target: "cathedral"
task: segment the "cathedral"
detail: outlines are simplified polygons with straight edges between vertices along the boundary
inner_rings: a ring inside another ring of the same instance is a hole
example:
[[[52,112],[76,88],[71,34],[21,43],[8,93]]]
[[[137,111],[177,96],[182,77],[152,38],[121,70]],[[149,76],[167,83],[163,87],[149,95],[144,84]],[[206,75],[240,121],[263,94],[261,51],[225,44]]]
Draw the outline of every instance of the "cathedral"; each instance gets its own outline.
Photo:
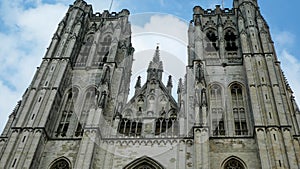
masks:
[[[130,88],[133,60],[135,49],[131,42],[131,26],[129,18],[130,12],[126,9],[116,12],[103,11],[94,13],[91,5],[82,0],[76,0],[69,8],[54,34],[51,42],[29,86],[11,114],[0,137],[0,169],[296,169],[300,168],[300,112],[288,83],[281,69],[267,23],[261,14],[257,0],[233,0],[233,8],[223,8],[217,5],[215,9],[204,9],[198,5],[193,8],[188,30],[187,60],[185,76],[175,85],[170,75],[163,83],[164,64],[161,59],[159,46],[153,49],[152,59],[147,67],[147,76],[134,79],[134,88]],[[177,90],[177,97],[172,96],[172,90]],[[135,93],[129,99],[129,90]],[[144,85],[141,79],[145,79]]]

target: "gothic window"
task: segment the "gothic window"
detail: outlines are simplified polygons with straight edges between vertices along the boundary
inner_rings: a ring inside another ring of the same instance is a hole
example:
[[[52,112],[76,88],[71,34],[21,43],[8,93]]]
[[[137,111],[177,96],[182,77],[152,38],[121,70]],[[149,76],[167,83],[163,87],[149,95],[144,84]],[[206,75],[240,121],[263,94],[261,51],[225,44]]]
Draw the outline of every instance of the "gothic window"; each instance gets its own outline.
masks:
[[[97,90],[94,88],[90,88],[86,93],[84,103],[80,117],[78,125],[76,131],[75,136],[82,136],[83,132],[83,128],[85,125],[87,121],[88,114],[91,108],[95,108],[96,105],[95,100]]]
[[[238,48],[236,44],[236,39],[237,39],[235,34],[230,30],[228,30],[225,34],[225,38],[224,36],[225,42],[225,46],[226,44],[225,49],[227,51],[237,51]]]
[[[142,157],[137,159],[125,166],[123,169],[164,169],[164,167],[156,161],[155,160],[150,158],[146,156],[144,156]]]
[[[144,163],[139,166],[135,168],[137,169],[156,169],[154,167],[146,163],[144,164]]]
[[[78,90],[77,88],[73,88],[73,89],[69,91],[65,99],[65,100],[62,111],[62,116],[61,116],[59,124],[57,129],[56,136],[60,136],[64,137],[67,136],[67,133],[70,126],[72,115],[73,117],[74,111],[74,107],[78,94]]]
[[[172,119],[159,118],[158,120],[157,118],[155,125],[156,123],[155,128],[155,135],[158,135],[162,133],[166,133],[168,130],[172,125],[173,122],[174,124],[174,119],[172,122]]]
[[[210,30],[210,32],[209,30],[206,34],[206,39],[205,37],[206,42],[206,46],[205,50],[208,52],[214,52],[219,50],[219,48],[217,46],[217,42],[218,38],[215,33],[216,32],[214,32]]]
[[[64,159],[59,159],[61,160],[56,161],[51,167],[50,169],[70,169],[70,166],[68,162]]]
[[[112,39],[113,38],[109,35],[108,35],[106,36],[105,36],[102,42],[100,42],[99,50],[98,50],[97,54],[93,60],[93,66],[97,66],[101,63],[106,62],[108,54],[109,54],[109,49],[111,45]]]
[[[142,127],[142,123],[137,121],[132,120],[125,118],[124,118],[120,121],[118,129],[119,133],[123,134],[127,136],[139,136],[141,135]]]
[[[224,116],[223,105],[222,94],[222,90],[220,86],[215,84],[211,86],[210,90],[210,94],[211,120],[213,130],[213,134],[214,136],[225,135],[225,131]]]
[[[247,120],[246,116],[244,98],[242,88],[240,85],[236,84],[235,84],[231,86],[232,108],[233,110],[234,123],[235,131],[236,136],[237,135],[247,135],[248,133],[247,124]]]
[[[244,169],[244,168],[243,164],[239,161],[235,159],[230,159],[232,160],[227,161],[224,166],[224,169]]]
[[[77,67],[84,66],[86,65],[87,60],[91,47],[93,43],[94,39],[93,35],[92,35],[87,38],[85,43],[81,50],[81,51],[77,59],[76,64]]]

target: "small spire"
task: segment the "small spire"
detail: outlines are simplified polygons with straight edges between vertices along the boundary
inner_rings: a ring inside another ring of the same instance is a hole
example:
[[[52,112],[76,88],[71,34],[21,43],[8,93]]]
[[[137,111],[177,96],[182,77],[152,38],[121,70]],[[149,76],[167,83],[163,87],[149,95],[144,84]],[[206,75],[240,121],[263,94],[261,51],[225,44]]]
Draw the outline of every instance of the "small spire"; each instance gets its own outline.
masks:
[[[180,78],[179,81],[178,85],[177,94],[181,93],[182,91],[183,83],[182,82],[182,78]]]
[[[222,19],[220,15],[218,15],[217,24],[218,26],[222,26]]]
[[[155,63],[159,63],[160,59],[160,55],[159,46],[157,46],[155,52],[153,59],[154,64]]]
[[[135,89],[140,88],[141,88],[141,76],[138,76],[137,83],[136,81]]]
[[[160,55],[159,46],[157,46],[153,57],[152,61],[150,61],[149,66],[147,71],[148,73],[147,80],[154,79],[162,80],[160,79],[162,79],[163,65],[162,61],[160,59]]]
[[[138,76],[138,77],[135,87],[135,95],[136,95],[140,92],[141,88],[141,76]]]
[[[167,84],[167,87],[171,87],[172,88],[173,87],[172,80],[172,76],[170,74],[169,76]]]
[[[163,65],[161,60],[160,59],[160,53],[159,46],[157,46],[153,57],[152,61],[150,61],[149,66],[149,70],[150,68],[157,69],[161,69],[161,70],[163,69]]]
[[[172,88],[173,86],[172,81],[172,77],[170,74],[169,76],[167,84],[167,88],[170,95],[172,92]]]

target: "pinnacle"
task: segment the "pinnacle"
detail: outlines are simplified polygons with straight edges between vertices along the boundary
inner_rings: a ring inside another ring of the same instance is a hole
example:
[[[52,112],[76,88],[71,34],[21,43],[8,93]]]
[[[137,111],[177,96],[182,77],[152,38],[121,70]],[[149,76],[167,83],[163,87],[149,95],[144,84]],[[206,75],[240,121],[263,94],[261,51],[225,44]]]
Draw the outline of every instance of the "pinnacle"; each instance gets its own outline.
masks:
[[[150,61],[148,70],[149,69],[156,69],[163,70],[163,64],[161,60],[160,59],[160,53],[159,46],[157,46],[152,60],[153,61]]]

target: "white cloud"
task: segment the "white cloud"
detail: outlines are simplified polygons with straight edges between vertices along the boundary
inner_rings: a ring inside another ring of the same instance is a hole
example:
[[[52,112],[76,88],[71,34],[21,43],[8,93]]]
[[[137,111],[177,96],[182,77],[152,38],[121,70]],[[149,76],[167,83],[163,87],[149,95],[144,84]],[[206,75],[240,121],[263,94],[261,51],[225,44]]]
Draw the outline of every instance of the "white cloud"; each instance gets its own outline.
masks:
[[[291,55],[288,51],[284,49],[281,52],[279,55],[282,65],[282,67],[284,71],[284,73],[293,91],[297,102],[299,106],[300,103],[300,69],[300,60],[295,57],[296,56]]]
[[[274,39],[276,42],[276,46],[280,47],[284,47],[285,46],[294,44],[295,40],[295,35],[292,34],[292,33],[285,31],[278,33],[274,35]]]
[[[14,0],[3,0],[0,4],[0,19],[3,21],[2,26],[6,27],[6,32],[0,32],[0,44],[2,44],[0,51],[0,61],[1,65],[0,70],[0,120],[0,133],[1,133],[9,115],[14,108],[18,100],[20,100],[23,93],[31,81],[37,66],[39,66],[41,60],[44,56],[47,48],[56,29],[59,22],[64,16],[70,4],[74,2],[73,0],[56,0],[48,4],[44,3],[40,0],[28,0],[24,1]],[[110,1],[93,1],[93,10],[101,12],[108,9],[110,5]],[[119,7],[116,1],[112,7],[112,11]]]
[[[183,78],[185,73],[185,68],[187,60],[187,36],[188,24],[174,16],[170,15],[156,14],[151,14],[149,21],[142,26],[138,25],[132,25],[132,43],[136,50],[135,52],[132,72],[131,87],[131,92],[130,96],[132,96],[134,92],[134,87],[137,76],[142,75],[142,82],[145,82],[146,75],[146,71],[149,63],[153,56],[156,48],[157,43],[159,43],[161,54],[161,58],[163,62],[164,70],[164,77],[163,81],[166,85],[168,75],[173,75],[173,95],[176,95],[177,85],[179,78]],[[149,18],[149,14],[139,14],[140,16],[131,17],[132,19]],[[136,23],[133,19],[131,23]]]
[[[281,65],[285,75],[289,83],[291,88],[294,92],[294,94],[296,98],[297,103],[300,104],[300,75],[299,77],[300,71],[300,59],[291,54],[288,49],[295,44],[296,35],[290,32],[286,31],[280,31],[282,32],[277,32],[273,35],[277,52],[278,52],[278,58],[281,62]]]
[[[21,1],[7,0],[1,1],[1,19],[5,22],[1,23],[8,29],[7,32],[0,32],[0,44],[2,44],[0,51],[0,60],[1,64],[0,71],[0,120],[0,132],[3,128],[9,115],[14,108],[18,100],[20,100],[23,93],[28,86],[38,65],[39,65],[54,32],[60,20],[64,15],[68,7],[60,3],[56,4],[43,4],[38,0]],[[29,2],[32,5],[26,9],[24,5],[28,5]]]

